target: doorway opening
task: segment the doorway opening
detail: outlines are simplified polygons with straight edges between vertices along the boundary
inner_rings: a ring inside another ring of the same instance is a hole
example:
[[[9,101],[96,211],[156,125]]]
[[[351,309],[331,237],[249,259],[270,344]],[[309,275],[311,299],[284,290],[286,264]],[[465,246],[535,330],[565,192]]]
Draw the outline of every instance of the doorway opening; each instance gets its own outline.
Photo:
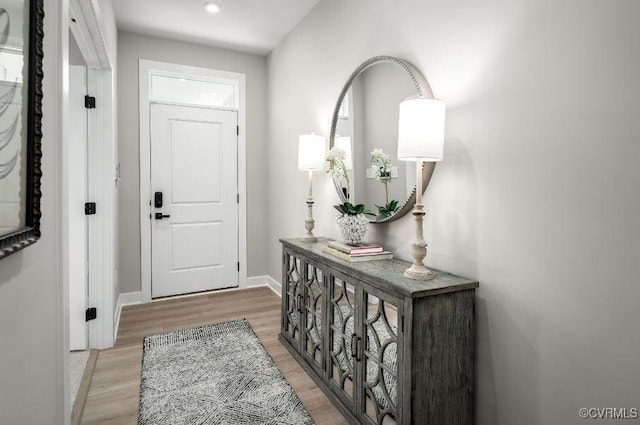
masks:
[[[61,142],[62,174],[62,277],[68,290],[65,304],[68,317],[64,331],[65,348],[71,352],[65,356],[65,387],[71,390],[65,393],[65,412],[71,412],[72,423],[78,423],[83,403],[80,389],[87,362],[94,364],[89,358],[95,359],[95,351],[89,356],[89,349],[100,349],[113,346],[115,341],[114,318],[114,295],[117,285],[113,235],[116,224],[116,182],[114,176],[116,158],[113,83],[114,74],[104,37],[104,32],[99,17],[97,0],[69,0],[68,39],[68,68],[63,81],[68,90],[63,104],[67,137],[63,137]]]
[[[85,1],[71,0],[69,4],[69,47],[70,75],[67,75],[69,88],[75,98],[68,97],[68,125],[70,137],[62,141],[63,159],[63,216],[64,258],[63,273],[65,280],[70,282],[69,291],[69,303],[73,302],[70,296],[75,295],[75,301],[85,305],[69,305],[70,320],[84,321],[86,329],[86,347],[100,349],[114,345],[114,296],[117,286],[114,231],[116,224],[117,177],[115,136],[113,67],[107,49],[101,24],[97,19],[99,7],[96,0]],[[82,283],[76,283],[80,295],[71,293],[75,288],[70,280],[73,275]],[[87,309],[95,309],[97,319],[88,321]],[[87,210],[87,203],[93,203],[95,207]],[[75,78],[83,78],[84,85],[79,82]],[[83,183],[75,181],[84,177]],[[81,121],[83,126],[74,128]]]
[[[71,31],[69,37],[69,112],[68,145],[66,152],[68,184],[67,206],[68,210],[68,251],[70,346],[71,351],[82,351],[88,349],[88,337],[89,333],[86,318],[86,310],[89,304],[88,271],[88,240],[87,217],[84,213],[83,206],[88,199],[87,170],[88,113],[83,101],[88,93],[87,82],[88,68]]]

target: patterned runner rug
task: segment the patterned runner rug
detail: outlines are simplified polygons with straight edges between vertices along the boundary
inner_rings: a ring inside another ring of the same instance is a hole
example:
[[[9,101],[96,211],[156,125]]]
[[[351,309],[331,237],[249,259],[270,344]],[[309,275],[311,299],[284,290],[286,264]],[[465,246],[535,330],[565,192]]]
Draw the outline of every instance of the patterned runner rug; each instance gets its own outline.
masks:
[[[149,336],[144,339],[144,346],[139,413],[138,421],[140,425],[222,424],[226,425],[255,424],[271,425],[282,424],[309,425],[314,423],[303,405],[257,337],[246,320],[238,320],[190,329]]]

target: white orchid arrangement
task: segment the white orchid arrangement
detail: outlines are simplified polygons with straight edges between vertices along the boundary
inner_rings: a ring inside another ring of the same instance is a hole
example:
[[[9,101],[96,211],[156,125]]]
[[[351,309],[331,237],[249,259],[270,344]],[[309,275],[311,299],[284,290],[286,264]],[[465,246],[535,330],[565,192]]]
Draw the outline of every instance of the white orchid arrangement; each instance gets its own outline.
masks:
[[[384,184],[385,188],[385,195],[386,203],[384,206],[376,205],[378,209],[378,218],[381,219],[388,217],[398,209],[398,200],[393,200],[389,201],[389,192],[388,185],[391,178],[391,174],[392,164],[389,155],[385,153],[382,149],[374,149],[371,153],[371,172],[373,176]]]
[[[346,191],[345,195],[348,200],[349,196],[349,191],[350,183],[348,173],[346,166],[344,162],[346,157],[346,153],[341,149],[334,146],[330,149],[328,154],[326,158],[328,165],[327,173],[330,173],[334,179],[339,180],[344,179],[346,183]]]
[[[390,178],[391,169],[392,165],[389,155],[385,153],[382,149],[374,149],[371,153],[371,171],[373,176],[378,180],[382,180]]]

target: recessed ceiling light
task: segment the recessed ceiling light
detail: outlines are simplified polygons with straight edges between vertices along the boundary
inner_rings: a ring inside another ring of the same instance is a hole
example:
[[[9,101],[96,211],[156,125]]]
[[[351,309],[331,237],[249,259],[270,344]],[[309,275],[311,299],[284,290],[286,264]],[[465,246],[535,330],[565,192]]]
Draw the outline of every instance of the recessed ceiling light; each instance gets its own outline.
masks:
[[[215,14],[219,13],[221,10],[221,5],[217,3],[213,2],[205,2],[204,5],[205,10],[210,13]]]

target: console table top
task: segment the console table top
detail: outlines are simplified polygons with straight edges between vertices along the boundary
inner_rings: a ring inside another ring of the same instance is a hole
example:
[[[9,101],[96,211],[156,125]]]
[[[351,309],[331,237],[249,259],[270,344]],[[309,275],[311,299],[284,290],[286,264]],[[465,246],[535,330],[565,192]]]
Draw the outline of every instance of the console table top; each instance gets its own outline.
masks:
[[[307,242],[300,238],[291,238],[289,239],[280,239],[281,243],[293,251],[297,251],[319,262],[327,262],[341,272],[361,280],[365,281],[382,290],[413,298],[423,297],[477,288],[480,284],[473,280],[461,277],[445,272],[432,269],[434,273],[433,279],[426,281],[413,280],[404,277],[403,273],[411,264],[398,259],[355,262],[349,262],[323,252],[322,248],[331,239],[319,237],[317,242]]]

